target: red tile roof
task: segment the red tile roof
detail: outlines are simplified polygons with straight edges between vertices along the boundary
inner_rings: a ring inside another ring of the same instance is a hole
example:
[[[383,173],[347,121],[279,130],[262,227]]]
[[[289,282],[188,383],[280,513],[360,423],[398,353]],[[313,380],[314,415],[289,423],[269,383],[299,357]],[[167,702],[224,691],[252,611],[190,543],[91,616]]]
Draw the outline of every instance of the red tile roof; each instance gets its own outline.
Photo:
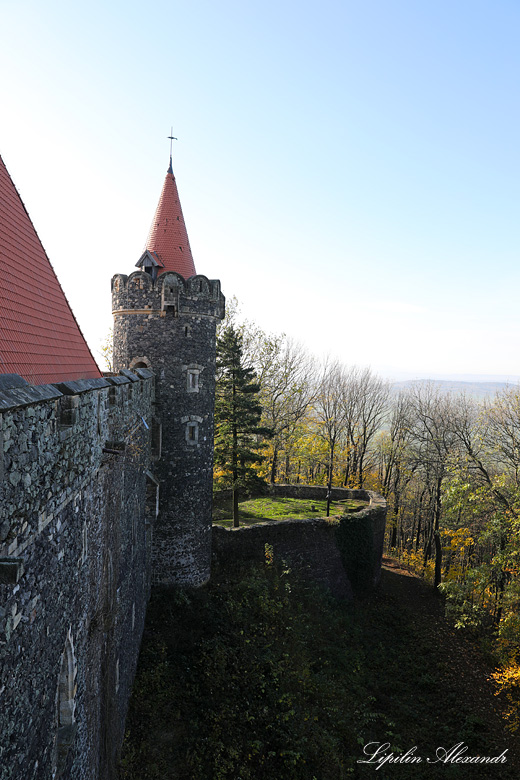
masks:
[[[0,373],[17,373],[32,384],[44,384],[76,379],[101,377],[100,372],[79,328],[53,269],[22,201],[11,179],[3,161],[0,156]]]
[[[170,160],[170,166],[166,175],[162,191],[149,234],[145,249],[155,254],[165,267],[157,269],[159,274],[168,271],[175,271],[187,279],[196,273],[175,179]]]

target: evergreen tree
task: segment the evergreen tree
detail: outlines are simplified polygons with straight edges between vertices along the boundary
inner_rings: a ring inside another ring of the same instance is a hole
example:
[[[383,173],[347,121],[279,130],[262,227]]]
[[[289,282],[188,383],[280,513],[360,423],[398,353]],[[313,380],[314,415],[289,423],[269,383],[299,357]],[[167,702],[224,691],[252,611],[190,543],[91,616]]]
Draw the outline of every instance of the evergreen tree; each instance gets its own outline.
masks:
[[[232,488],[233,502],[233,527],[239,527],[238,510],[239,493],[263,484],[252,466],[262,461],[262,457],[258,451],[258,436],[268,434],[267,430],[259,426],[262,409],[257,397],[261,387],[255,380],[253,368],[244,365],[242,337],[232,324],[223,329],[217,338],[217,377],[215,407],[215,465],[222,470]]]

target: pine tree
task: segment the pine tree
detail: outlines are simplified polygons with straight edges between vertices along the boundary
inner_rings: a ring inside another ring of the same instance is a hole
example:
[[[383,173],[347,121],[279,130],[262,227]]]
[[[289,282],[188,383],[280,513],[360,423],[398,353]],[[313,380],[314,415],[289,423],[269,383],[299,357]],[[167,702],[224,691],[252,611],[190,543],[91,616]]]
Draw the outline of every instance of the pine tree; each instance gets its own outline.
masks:
[[[244,365],[242,341],[242,337],[232,324],[222,330],[217,340],[217,377],[215,407],[215,465],[222,470],[231,485],[233,498],[233,527],[239,527],[238,510],[239,493],[263,484],[252,466],[261,462],[263,458],[258,451],[258,436],[268,434],[267,430],[259,426],[262,409],[257,397],[261,387],[255,380],[253,368]]]

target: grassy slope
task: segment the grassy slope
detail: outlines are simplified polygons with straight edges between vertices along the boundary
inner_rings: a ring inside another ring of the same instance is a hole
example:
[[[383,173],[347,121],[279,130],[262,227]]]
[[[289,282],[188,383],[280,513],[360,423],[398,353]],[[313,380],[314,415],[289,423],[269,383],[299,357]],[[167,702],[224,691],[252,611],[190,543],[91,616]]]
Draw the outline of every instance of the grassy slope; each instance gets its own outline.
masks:
[[[122,774],[123,780],[217,780],[229,777],[244,780],[339,780],[343,778],[517,778],[512,753],[506,766],[425,764],[426,756],[434,756],[436,749],[465,741],[471,754],[496,755],[515,746],[494,709],[496,701],[486,682],[486,667],[479,654],[443,623],[436,599],[423,583],[400,572],[386,571],[378,596],[352,605],[341,604],[270,565],[217,573],[209,586],[191,593],[157,593],[152,600],[129,719]],[[359,765],[364,745],[371,741],[389,741],[395,754],[416,746],[422,763],[385,765],[374,776],[375,766]]]

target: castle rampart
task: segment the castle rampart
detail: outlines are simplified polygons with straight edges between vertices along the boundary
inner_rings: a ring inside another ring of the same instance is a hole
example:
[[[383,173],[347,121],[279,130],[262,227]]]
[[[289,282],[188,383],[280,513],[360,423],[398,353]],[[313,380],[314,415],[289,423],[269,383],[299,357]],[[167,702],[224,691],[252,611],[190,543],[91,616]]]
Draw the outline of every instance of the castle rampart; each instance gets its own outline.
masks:
[[[151,471],[152,424],[155,395],[153,374],[143,369],[133,374],[34,387],[14,375],[0,377],[0,728],[0,780],[47,780],[64,775],[74,780],[110,779],[123,733],[125,715],[139,649],[151,583],[151,537],[156,508],[156,482]]]
[[[386,500],[372,491],[333,488],[331,498],[335,501],[350,499],[366,501],[367,507],[357,512],[338,517],[297,519],[280,521],[264,520],[253,525],[236,528],[227,528],[217,525],[213,526],[213,555],[220,564],[225,566],[237,560],[264,560],[266,544],[270,546],[275,557],[286,560],[303,575],[327,587],[338,597],[352,598],[353,589],[369,590],[378,584],[380,578],[386,515]],[[308,500],[326,500],[327,487],[299,485],[269,485],[268,494],[274,497],[304,498]],[[221,496],[226,495],[228,491],[222,491]]]

